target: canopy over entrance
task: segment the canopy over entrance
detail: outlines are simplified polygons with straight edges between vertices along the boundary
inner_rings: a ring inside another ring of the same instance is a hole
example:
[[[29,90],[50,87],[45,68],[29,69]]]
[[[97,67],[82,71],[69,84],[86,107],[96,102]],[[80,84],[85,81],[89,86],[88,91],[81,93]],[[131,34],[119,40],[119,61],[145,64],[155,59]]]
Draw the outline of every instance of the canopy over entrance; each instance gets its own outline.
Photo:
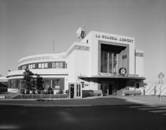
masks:
[[[91,77],[87,76],[79,76],[79,78],[87,81],[96,81],[111,80],[145,80],[145,77],[130,76],[120,76],[122,75],[111,76],[107,75],[109,76],[105,75],[100,76],[102,75],[97,75],[95,76],[89,76]]]
[[[102,76],[100,75],[96,75],[98,76],[90,76],[92,77],[84,76],[80,76],[79,78],[86,81],[90,82],[94,82],[98,83],[98,89],[103,91],[103,95],[109,95],[116,94],[116,95],[123,89],[127,87],[131,87],[136,88],[143,87],[143,80],[145,80],[145,78],[144,77],[128,76],[115,75],[115,76],[106,75]]]

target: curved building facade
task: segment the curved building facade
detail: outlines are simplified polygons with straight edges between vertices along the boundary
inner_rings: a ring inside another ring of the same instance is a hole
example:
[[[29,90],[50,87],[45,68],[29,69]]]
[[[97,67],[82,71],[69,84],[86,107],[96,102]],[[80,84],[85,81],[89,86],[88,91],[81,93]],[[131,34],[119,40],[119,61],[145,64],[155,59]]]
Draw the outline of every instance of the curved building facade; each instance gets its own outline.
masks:
[[[39,74],[44,80],[44,87],[46,88],[50,87],[57,92],[61,90],[64,92],[69,89],[69,84],[79,83],[83,85],[83,89],[97,90],[101,90],[108,93],[108,94],[112,94],[122,88],[129,86],[137,87],[142,85],[144,79],[144,53],[135,49],[135,39],[131,37],[122,36],[99,32],[91,31],[84,37],[80,38],[79,42],[74,42],[69,49],[65,52],[57,54],[53,53],[49,54],[34,55],[32,56],[24,57],[18,61],[17,71],[16,69],[8,73],[8,82],[10,88],[21,88],[22,84],[24,68],[28,68],[35,74]],[[123,73],[119,72],[124,69]]]
[[[44,84],[45,88],[51,87],[52,88],[55,90],[59,91],[60,90],[65,90],[65,81],[68,75],[67,68],[67,63],[65,57],[64,59],[64,54],[44,54],[40,55],[36,55],[25,57],[19,60],[18,63],[18,70],[16,70],[9,72],[8,77],[8,81],[9,87],[16,88],[21,88],[21,87],[23,84],[23,74],[26,68],[27,68],[35,74],[39,74],[44,80]]]

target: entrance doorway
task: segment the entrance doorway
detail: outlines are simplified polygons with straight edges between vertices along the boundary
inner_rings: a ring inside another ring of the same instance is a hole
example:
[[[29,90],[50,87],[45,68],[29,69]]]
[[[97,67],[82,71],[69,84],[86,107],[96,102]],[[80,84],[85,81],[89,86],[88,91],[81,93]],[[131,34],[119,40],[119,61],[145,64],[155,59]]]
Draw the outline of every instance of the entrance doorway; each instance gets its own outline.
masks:
[[[110,83],[108,89],[108,94],[111,95],[113,94],[113,87]]]
[[[117,85],[116,81],[111,81],[107,82],[104,82],[100,83],[101,88],[100,86],[100,88],[102,91],[104,96],[111,95],[116,95],[118,90],[118,83]]]
[[[82,98],[82,87],[81,83],[69,83],[69,98]]]
[[[70,98],[74,98],[74,84],[70,84],[69,87],[69,96]]]
[[[101,89],[103,93],[104,96],[111,95],[115,94],[116,91],[114,86],[110,83],[101,83]]]

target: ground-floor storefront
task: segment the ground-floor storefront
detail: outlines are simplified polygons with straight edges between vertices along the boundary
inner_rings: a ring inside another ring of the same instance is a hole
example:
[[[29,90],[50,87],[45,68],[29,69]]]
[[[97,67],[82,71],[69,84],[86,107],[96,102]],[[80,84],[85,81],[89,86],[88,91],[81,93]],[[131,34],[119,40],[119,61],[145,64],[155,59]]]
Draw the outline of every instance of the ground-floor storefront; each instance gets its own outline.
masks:
[[[51,94],[58,94],[69,93],[69,97],[81,97],[82,95],[82,90],[93,90],[97,92],[97,93],[101,92],[103,96],[110,95],[122,95],[122,90],[129,88],[137,89],[144,86],[144,82],[143,82],[145,78],[143,77],[137,77],[113,76],[104,76],[84,77],[77,77],[79,78],[78,82],[71,82],[67,80],[68,78],[68,76],[57,76],[55,77],[42,77],[43,83],[42,81],[42,86],[44,87],[43,91],[47,91],[50,90],[52,91]],[[9,79],[8,82],[8,88],[15,88],[19,91],[21,92],[22,89],[26,88],[25,81],[24,79],[19,77],[20,78]],[[33,88],[37,87],[37,85],[35,81],[36,80],[34,77],[33,81],[34,80],[31,85]],[[86,84],[90,84],[86,86]],[[93,87],[96,86],[98,87]]]
[[[43,84],[42,85],[45,91],[51,88],[54,94],[59,93],[64,93],[65,83],[65,77],[58,77],[54,78],[43,78],[42,80]],[[9,79],[8,82],[8,88],[17,89],[20,91],[20,90],[25,88],[26,87],[25,84],[25,80],[22,78],[19,78],[15,79]],[[37,86],[36,83],[36,79],[34,78],[30,85],[35,88]]]

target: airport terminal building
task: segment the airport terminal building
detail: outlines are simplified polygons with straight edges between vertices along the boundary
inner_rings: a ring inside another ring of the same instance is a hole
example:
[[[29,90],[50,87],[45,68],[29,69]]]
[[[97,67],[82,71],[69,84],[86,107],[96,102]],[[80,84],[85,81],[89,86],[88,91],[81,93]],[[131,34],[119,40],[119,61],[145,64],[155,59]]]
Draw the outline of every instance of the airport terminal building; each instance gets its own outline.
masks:
[[[100,32],[95,31],[91,31],[87,34],[81,29],[79,41],[73,43],[69,49],[65,52],[56,54],[55,53],[35,55],[25,57],[21,58],[18,62],[18,69],[9,72],[7,77],[8,79],[8,84],[9,88],[16,88],[20,89],[22,85],[23,75],[25,68],[29,68],[33,73],[38,74],[44,79],[44,87],[46,88],[51,87],[55,93],[61,90],[64,92],[70,88],[71,86],[76,84],[82,86],[81,89],[90,90],[102,90],[103,93],[111,94],[115,94],[121,89],[128,86],[137,87],[143,86],[144,74],[144,55],[143,51],[137,50],[135,47],[135,38],[129,37]]]

